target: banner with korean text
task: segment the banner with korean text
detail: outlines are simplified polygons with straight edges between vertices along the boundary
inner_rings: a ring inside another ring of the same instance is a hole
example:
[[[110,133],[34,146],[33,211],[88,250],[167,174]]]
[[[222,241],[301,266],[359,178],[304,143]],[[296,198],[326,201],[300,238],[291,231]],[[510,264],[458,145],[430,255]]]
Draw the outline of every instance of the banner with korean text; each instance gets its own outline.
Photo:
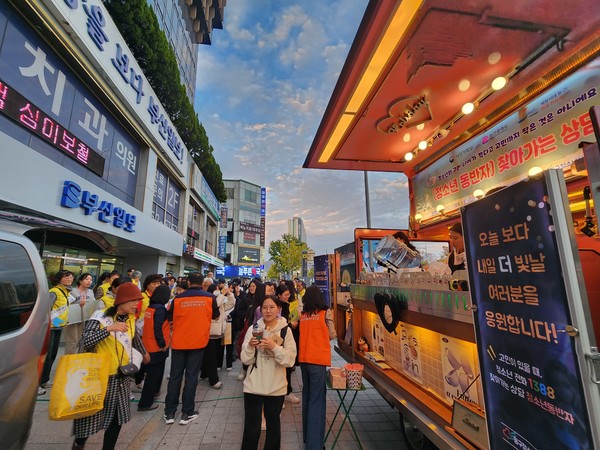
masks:
[[[476,200],[475,191],[479,189],[485,192],[497,186],[507,186],[524,178],[530,168],[537,166],[543,169],[558,167],[567,167],[584,155],[578,146],[581,141],[595,141],[592,123],[588,112],[590,107],[599,102],[600,76],[600,60],[597,59],[483,133],[461,145],[416,175],[413,179],[416,212],[425,220],[440,214],[437,210],[438,205],[443,205],[446,214]]]
[[[477,308],[474,316],[491,449],[593,449],[589,417],[583,393],[582,374],[575,350],[574,338],[563,331],[572,321],[545,179],[523,181],[466,206],[462,217],[473,306]]]

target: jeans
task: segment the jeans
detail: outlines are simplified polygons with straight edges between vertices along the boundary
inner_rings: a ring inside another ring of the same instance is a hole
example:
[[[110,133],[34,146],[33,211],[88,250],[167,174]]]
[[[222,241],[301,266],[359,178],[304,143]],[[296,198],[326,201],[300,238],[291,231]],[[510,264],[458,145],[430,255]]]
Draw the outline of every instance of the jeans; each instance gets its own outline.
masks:
[[[303,384],[302,393],[302,409],[303,441],[307,450],[323,449],[326,419],[326,366],[305,363],[301,363],[302,380]]]
[[[241,450],[256,450],[258,446],[261,430],[262,411],[264,411],[264,414],[267,427],[264,450],[279,450],[281,442],[281,430],[280,415],[284,401],[284,396],[266,396],[244,393],[244,414],[245,412],[243,439]]]
[[[172,353],[170,377],[165,402],[165,414],[175,414],[179,403],[179,394],[181,390],[181,383],[185,373],[185,383],[182,395],[182,412],[189,415],[193,413],[195,409],[195,395],[198,382],[198,378],[203,358],[204,349],[188,350],[177,350],[173,349]]]
[[[44,364],[40,382],[42,384],[49,382],[51,370],[59,349],[60,340],[62,331],[62,328],[55,329],[51,329],[50,334],[48,345],[46,358]]]

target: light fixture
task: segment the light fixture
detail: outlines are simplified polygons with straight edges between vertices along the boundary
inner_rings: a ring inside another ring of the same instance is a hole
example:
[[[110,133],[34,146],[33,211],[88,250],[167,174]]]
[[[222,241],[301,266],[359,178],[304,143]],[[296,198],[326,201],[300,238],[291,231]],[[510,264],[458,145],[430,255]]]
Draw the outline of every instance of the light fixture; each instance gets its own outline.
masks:
[[[391,20],[371,58],[347,104],[344,112],[338,120],[318,160],[319,163],[325,163],[329,161],[365,100],[396,49],[398,44],[403,38],[425,0],[405,0],[400,3],[396,9]]]
[[[531,167],[528,171],[528,176],[530,177],[534,177],[544,172],[542,168],[538,166],[533,166],[535,167]]]
[[[463,114],[467,115],[473,112],[475,108],[475,106],[473,103],[469,102],[463,105],[461,110]]]
[[[443,204],[440,204],[436,206],[436,208],[437,212],[443,215],[444,215],[444,212],[445,208]]]
[[[419,141],[418,148],[421,150],[425,150],[428,146],[428,145],[427,141],[424,140],[420,142]]]
[[[416,223],[420,223],[422,219],[422,215],[419,213],[418,213],[414,215],[414,219]]]
[[[406,153],[404,157],[405,161],[411,161],[413,159],[414,155],[412,152],[407,152],[409,153]]]
[[[507,83],[507,79],[504,77],[498,77],[494,79],[491,84],[492,89],[497,90],[499,90],[503,88]]]
[[[484,197],[485,195],[484,191],[481,189],[476,189],[473,194],[477,199],[480,199]]]

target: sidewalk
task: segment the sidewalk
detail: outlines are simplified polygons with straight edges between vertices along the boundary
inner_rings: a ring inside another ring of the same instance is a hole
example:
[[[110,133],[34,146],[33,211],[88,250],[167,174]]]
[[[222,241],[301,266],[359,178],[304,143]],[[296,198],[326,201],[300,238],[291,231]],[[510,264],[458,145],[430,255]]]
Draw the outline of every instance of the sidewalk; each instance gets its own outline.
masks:
[[[241,365],[239,360],[234,362],[233,370],[229,372],[223,369],[218,373],[224,386],[219,390],[212,389],[206,381],[200,380],[196,396],[196,402],[200,414],[199,418],[186,426],[179,425],[177,421],[172,425],[165,425],[163,418],[163,407],[164,395],[159,399],[160,408],[149,412],[137,413],[137,403],[140,394],[133,394],[137,397],[132,403],[132,420],[123,426],[116,449],[144,449],[219,450],[240,449],[242,440],[244,415],[243,404],[243,382],[236,379]],[[366,390],[358,393],[350,415],[364,449],[389,449],[402,450],[406,449],[400,429],[398,412],[390,407],[372,386],[365,382]],[[73,441],[72,432],[72,421],[52,422],[47,419],[49,392],[38,398],[34,415],[34,422],[26,449],[31,450],[70,449]],[[292,404],[286,401],[281,415],[282,429],[282,450],[302,449],[302,427],[301,404]],[[346,423],[335,447],[341,449],[358,449],[350,426]],[[327,429],[339,404],[336,391],[328,391],[327,416]],[[101,449],[103,432],[88,438],[86,450]],[[297,396],[301,399],[301,377],[299,367],[292,375],[292,385]],[[344,364],[344,360],[332,350],[333,364],[339,366]],[[334,431],[338,430],[344,415],[340,415],[336,420]],[[331,434],[327,441],[327,448],[331,448],[334,438]],[[264,431],[259,446],[264,446]],[[163,384],[163,393],[166,389],[166,379]]]

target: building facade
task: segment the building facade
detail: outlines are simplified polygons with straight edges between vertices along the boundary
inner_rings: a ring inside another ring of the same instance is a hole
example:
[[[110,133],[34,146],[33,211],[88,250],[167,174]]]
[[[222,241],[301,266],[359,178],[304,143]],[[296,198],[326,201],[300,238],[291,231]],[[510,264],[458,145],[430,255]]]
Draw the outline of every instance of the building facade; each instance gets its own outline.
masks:
[[[307,237],[306,230],[302,218],[298,217],[294,217],[288,220],[288,234],[293,236],[300,240],[300,242],[307,243]]]
[[[265,227],[266,205],[266,189],[262,187],[244,180],[223,180],[227,194],[227,201],[225,206],[227,213],[227,229],[223,230],[222,241],[226,241],[221,245],[219,255],[224,256],[225,268],[216,272],[228,278],[237,277],[252,277],[261,276],[263,264],[265,257]],[[223,253],[223,244],[226,246]]]
[[[165,33],[167,39],[175,54],[180,73],[181,81],[185,87],[189,99],[194,105],[198,57],[197,44],[211,44],[211,36],[213,28],[222,29],[224,9],[226,4],[226,0],[147,0],[148,4],[154,9],[160,27]]]
[[[0,179],[0,218],[27,222],[32,228],[27,234],[39,248],[48,275],[65,268],[77,274],[87,272],[96,277],[101,271],[134,267],[144,274],[172,272],[178,274],[184,271],[184,246],[187,242],[187,205],[195,204],[206,217],[197,230],[202,233],[201,250],[214,249],[216,238],[215,221],[209,218],[219,215],[210,209],[216,202],[201,194],[202,189],[193,177],[195,168],[182,141],[149,83],[100,0],[77,2],[48,0],[34,3],[0,3],[0,153],[4,162]],[[204,261],[198,259],[195,268],[203,268]],[[215,267],[220,261],[212,260],[207,267]]]

